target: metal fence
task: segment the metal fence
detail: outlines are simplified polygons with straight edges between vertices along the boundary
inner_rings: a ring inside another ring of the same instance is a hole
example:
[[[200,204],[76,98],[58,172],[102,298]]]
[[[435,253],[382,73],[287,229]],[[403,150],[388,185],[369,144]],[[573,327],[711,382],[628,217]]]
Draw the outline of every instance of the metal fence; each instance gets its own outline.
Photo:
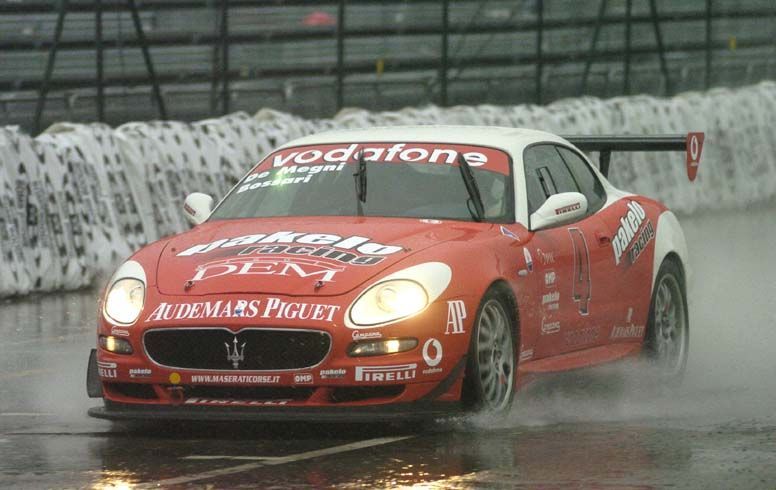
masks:
[[[57,120],[120,122],[157,117],[190,120],[238,110],[254,111],[265,106],[310,117],[328,117],[343,107],[356,106],[374,110],[390,110],[412,105],[547,103],[562,97],[593,95],[605,97],[638,93],[670,95],[682,91],[752,83],[776,75],[776,3],[771,0],[327,0],[315,1],[285,0],[0,0],[0,124],[18,124],[34,132]]]

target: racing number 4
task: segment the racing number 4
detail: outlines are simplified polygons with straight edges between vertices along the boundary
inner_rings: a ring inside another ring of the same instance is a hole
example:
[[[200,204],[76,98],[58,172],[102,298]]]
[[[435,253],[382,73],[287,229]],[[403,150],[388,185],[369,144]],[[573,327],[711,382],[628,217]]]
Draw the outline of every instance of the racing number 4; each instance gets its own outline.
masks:
[[[591,281],[590,270],[589,251],[585,237],[581,230],[577,228],[568,228],[574,249],[573,258],[572,298],[578,304],[578,308],[581,315],[587,315],[589,312],[589,304],[591,296]]]

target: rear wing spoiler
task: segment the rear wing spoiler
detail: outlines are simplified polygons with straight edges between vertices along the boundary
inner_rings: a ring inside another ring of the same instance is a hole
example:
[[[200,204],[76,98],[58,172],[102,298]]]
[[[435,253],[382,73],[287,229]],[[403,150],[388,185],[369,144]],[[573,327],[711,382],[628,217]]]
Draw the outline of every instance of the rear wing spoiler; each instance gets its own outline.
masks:
[[[692,132],[685,135],[637,136],[562,136],[568,141],[584,152],[599,152],[599,169],[604,176],[608,177],[611,155],[612,151],[623,152],[650,152],[685,151],[686,168],[689,181],[695,181],[702,151],[704,139],[704,132]]]

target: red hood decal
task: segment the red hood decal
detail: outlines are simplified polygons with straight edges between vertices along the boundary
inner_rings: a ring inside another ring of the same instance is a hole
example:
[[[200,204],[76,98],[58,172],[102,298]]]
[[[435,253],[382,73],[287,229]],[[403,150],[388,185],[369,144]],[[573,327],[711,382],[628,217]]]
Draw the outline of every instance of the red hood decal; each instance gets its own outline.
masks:
[[[161,255],[157,271],[157,282],[160,293],[170,295],[198,295],[236,293],[331,296],[345,293],[362,284],[387,268],[428,247],[453,240],[465,242],[484,229],[482,224],[416,219],[348,217],[289,218],[283,217],[207,222],[193,230],[170,239]]]

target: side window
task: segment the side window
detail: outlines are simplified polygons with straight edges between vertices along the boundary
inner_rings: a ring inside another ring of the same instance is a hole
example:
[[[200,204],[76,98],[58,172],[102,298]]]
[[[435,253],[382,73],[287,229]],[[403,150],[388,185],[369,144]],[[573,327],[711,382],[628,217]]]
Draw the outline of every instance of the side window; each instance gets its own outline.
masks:
[[[529,214],[535,212],[545,201],[551,195],[563,192],[579,192],[579,188],[569,170],[554,145],[535,145],[526,149],[523,156],[525,171]]]
[[[606,200],[606,194],[603,185],[584,160],[577,154],[571,150],[563,147],[557,147],[559,151],[571,172],[580,190],[586,197],[588,201],[588,212],[591,213],[596,211],[602,207]]]

